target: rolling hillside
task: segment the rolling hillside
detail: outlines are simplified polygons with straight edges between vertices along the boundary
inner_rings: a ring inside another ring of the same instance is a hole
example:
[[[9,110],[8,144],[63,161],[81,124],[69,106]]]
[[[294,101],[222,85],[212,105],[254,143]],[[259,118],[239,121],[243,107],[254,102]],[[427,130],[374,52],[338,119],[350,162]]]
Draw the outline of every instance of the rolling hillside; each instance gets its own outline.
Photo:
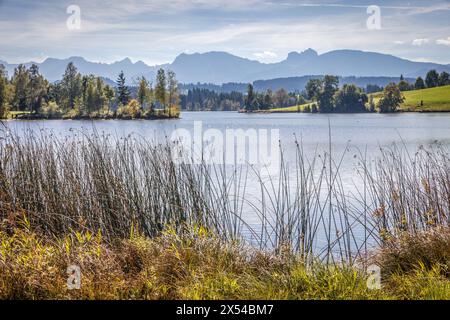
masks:
[[[443,111],[447,112],[450,111],[450,85],[440,87],[402,92],[405,99],[404,103],[401,105],[400,109],[403,111],[430,112],[436,112]],[[373,94],[375,103],[377,103],[381,96],[381,92]]]
[[[411,112],[450,112],[450,85],[447,86],[402,92],[405,99],[404,103],[400,107],[400,111]],[[281,112],[297,112],[302,111],[305,106],[312,105],[308,103],[303,105],[284,108],[278,108],[267,111],[276,113]],[[372,94],[375,103],[377,104],[382,94],[381,92]]]

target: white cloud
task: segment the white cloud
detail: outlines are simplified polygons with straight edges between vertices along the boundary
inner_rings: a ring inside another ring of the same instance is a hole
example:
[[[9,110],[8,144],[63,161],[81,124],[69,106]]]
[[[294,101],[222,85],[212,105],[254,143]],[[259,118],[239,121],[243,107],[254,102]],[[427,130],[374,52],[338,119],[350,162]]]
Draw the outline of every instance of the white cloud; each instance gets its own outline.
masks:
[[[429,43],[429,39],[423,38],[419,39],[415,39],[412,41],[412,45],[417,46],[421,46],[425,44]]]
[[[265,52],[260,52],[254,53],[254,57],[255,56],[258,58],[264,59],[265,58],[275,58],[279,56],[275,53],[271,51],[263,51]]]
[[[404,41],[398,40],[393,42],[395,43],[394,44],[400,45],[404,44]]]
[[[450,37],[447,37],[447,39],[440,39],[436,40],[436,44],[441,45],[450,46]]]

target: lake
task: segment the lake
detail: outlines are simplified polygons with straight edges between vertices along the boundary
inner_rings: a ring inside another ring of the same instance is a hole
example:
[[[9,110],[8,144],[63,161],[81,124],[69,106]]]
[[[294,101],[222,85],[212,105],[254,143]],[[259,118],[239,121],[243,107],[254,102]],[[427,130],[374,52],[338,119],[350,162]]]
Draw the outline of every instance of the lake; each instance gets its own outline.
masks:
[[[256,129],[279,130],[279,138],[288,159],[291,155],[296,137],[301,142],[306,154],[311,154],[315,151],[328,151],[331,136],[332,151],[335,156],[340,155],[348,148],[349,153],[354,152],[358,149],[367,153],[368,158],[376,157],[379,153],[379,147],[389,146],[394,143],[406,146],[411,151],[422,145],[427,145],[437,141],[446,145],[450,145],[450,113],[409,113],[387,114],[305,114],[301,113],[273,114],[241,114],[234,112],[183,112],[181,118],[176,120],[103,120],[89,121],[79,120],[7,121],[8,128],[17,132],[27,129],[50,131],[61,136],[70,134],[85,133],[94,129],[101,133],[111,134],[117,136],[126,136],[134,134],[159,141],[171,136],[175,129],[185,129],[193,133],[194,129],[194,123],[201,123],[203,132],[208,129],[217,129],[223,133],[227,129]],[[343,169],[349,170],[352,166],[346,161]]]
[[[346,192],[358,192],[362,185],[359,175],[357,174],[358,156],[362,154],[368,159],[374,159],[380,156],[380,147],[388,147],[394,144],[401,145],[408,151],[413,152],[420,146],[424,146],[438,142],[446,146],[450,146],[450,113],[409,113],[387,114],[304,114],[300,113],[274,114],[241,114],[234,112],[183,112],[180,119],[168,120],[118,120],[74,121],[66,120],[24,121],[14,120],[5,122],[10,130],[19,133],[27,129],[48,131],[60,136],[87,134],[95,130],[99,133],[122,137],[133,135],[140,136],[160,142],[171,136],[175,129],[184,129],[194,136],[195,126],[202,125],[202,133],[210,129],[225,133],[226,129],[259,130],[277,130],[286,162],[295,164],[296,148],[295,139],[300,140],[305,156],[312,158],[316,155],[331,151],[334,159],[342,160],[340,167],[340,177]],[[256,203],[261,200],[258,195],[261,187],[255,176],[249,175],[245,197]],[[244,219],[252,228],[258,228],[259,218],[250,205],[244,208]],[[249,145],[247,153],[252,153]]]

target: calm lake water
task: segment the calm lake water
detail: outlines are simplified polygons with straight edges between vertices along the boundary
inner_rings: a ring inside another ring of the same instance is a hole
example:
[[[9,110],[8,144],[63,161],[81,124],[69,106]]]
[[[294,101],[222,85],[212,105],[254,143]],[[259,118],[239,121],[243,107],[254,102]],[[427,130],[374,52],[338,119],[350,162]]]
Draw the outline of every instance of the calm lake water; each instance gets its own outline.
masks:
[[[158,141],[164,140],[166,136],[170,136],[175,129],[186,129],[193,134],[195,123],[202,125],[204,131],[208,129],[217,129],[224,133],[226,129],[269,129],[278,129],[281,143],[287,160],[292,160],[295,155],[295,138],[302,141],[303,149],[306,155],[312,157],[315,153],[322,154],[329,150],[330,135],[332,155],[337,159],[344,155],[340,173],[344,187],[350,190],[357,190],[360,185],[356,171],[358,159],[354,156],[361,152],[365,153],[368,159],[374,159],[380,155],[380,147],[388,147],[394,144],[401,144],[412,152],[422,145],[427,145],[437,142],[450,146],[450,113],[421,113],[385,114],[334,114],[330,115],[318,114],[241,114],[233,112],[183,112],[181,119],[160,121],[136,120],[129,121],[121,120],[76,121],[60,120],[36,121],[7,121],[7,125],[11,131],[21,132],[26,129],[43,130],[62,136],[84,133],[88,133],[94,129],[99,133],[111,134],[117,136],[126,136],[134,134]],[[259,186],[256,180],[250,179],[247,187],[248,197],[257,197]],[[245,217],[250,226],[258,224],[258,218],[248,210]]]
[[[330,127],[332,150],[334,155],[341,155],[349,146],[349,154],[359,149],[366,152],[369,158],[379,155],[379,147],[389,146],[395,143],[404,145],[412,151],[421,145],[427,145],[437,141],[446,145],[450,145],[450,113],[427,113],[379,114],[331,114],[333,115],[292,113],[286,114],[241,114],[233,112],[183,112],[181,119],[173,120],[104,120],[88,121],[72,120],[23,121],[15,120],[7,122],[8,127],[13,131],[20,132],[27,129],[51,131],[55,134],[63,136],[81,132],[86,133],[94,129],[98,132],[121,136],[133,134],[160,141],[171,135],[174,130],[182,128],[194,133],[194,123],[201,123],[204,131],[208,129],[217,129],[223,132],[227,129],[268,129],[278,129],[281,143],[288,157],[294,148],[295,137],[301,141],[306,154],[312,154],[314,150],[325,151],[329,149]]]

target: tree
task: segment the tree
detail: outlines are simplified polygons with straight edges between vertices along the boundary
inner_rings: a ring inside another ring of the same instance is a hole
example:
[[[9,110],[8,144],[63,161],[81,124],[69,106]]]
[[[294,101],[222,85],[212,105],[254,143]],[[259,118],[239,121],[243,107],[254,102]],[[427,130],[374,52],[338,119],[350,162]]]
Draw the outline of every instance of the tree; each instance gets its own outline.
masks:
[[[365,105],[368,101],[367,95],[363,93],[361,89],[352,84],[345,84],[342,89],[336,92],[334,99],[335,103],[335,111],[340,112],[365,112],[366,110]]]
[[[85,75],[83,75],[81,81],[81,93],[82,107],[83,111],[88,109],[87,103],[88,93],[89,77]]]
[[[405,80],[401,80],[398,85],[398,86],[401,92],[402,91],[408,91],[412,89],[411,87],[413,87]]]
[[[29,88],[30,110],[32,112],[38,112],[42,105],[43,99],[47,92],[47,82],[44,78],[39,72],[39,68],[36,64],[32,64],[29,70]]]
[[[78,72],[73,62],[69,62],[64,73],[62,81],[63,96],[64,104],[66,108],[74,108],[75,103],[75,99],[80,95],[81,89],[81,76]]]
[[[338,90],[339,81],[338,77],[330,75],[326,75],[324,78],[321,92],[319,94],[318,98],[319,112],[323,112],[325,113],[333,111],[334,103],[333,98],[335,94]]]
[[[138,101],[142,109],[144,109],[146,106],[148,101],[149,95],[149,83],[145,77],[143,76],[142,76],[139,81],[138,94]]]
[[[438,85],[441,86],[445,86],[450,84],[450,77],[448,73],[444,71],[439,75]]]
[[[282,88],[280,89],[279,89],[275,92],[273,100],[276,107],[281,108],[287,107],[289,103],[289,96],[286,90]]]
[[[95,87],[93,81],[93,79],[89,79],[87,87],[86,101],[86,105],[85,105],[87,113],[89,114],[97,109],[96,92]]]
[[[373,95],[370,95],[369,98],[369,112],[375,112],[375,108],[376,108]]]
[[[273,106],[273,97],[272,99],[273,94],[271,89],[268,89],[264,95],[263,101],[262,105],[263,109],[271,109]]]
[[[375,84],[368,84],[366,87],[365,93],[366,92],[368,94],[376,92],[381,92],[383,89],[384,88]]]
[[[130,93],[127,86],[125,85],[126,81],[123,70],[121,71],[116,82],[117,84],[118,100],[121,105],[125,106],[128,104],[130,97]]]
[[[305,88],[307,96],[308,99],[313,100],[317,100],[319,93],[321,92],[323,83],[322,80],[318,79],[310,79],[307,83]]]
[[[114,90],[110,85],[106,85],[104,88],[104,95],[107,102],[108,111],[111,109],[115,95],[115,91]]]
[[[167,74],[168,90],[168,94],[169,114],[169,118],[171,115],[171,109],[174,108],[178,108],[180,100],[178,90],[178,84],[177,82],[175,73],[173,71],[169,70]]]
[[[248,84],[247,90],[247,94],[245,100],[245,110],[248,111],[252,111],[256,109],[256,100],[253,86],[252,84]]]
[[[436,70],[431,70],[427,73],[426,78],[426,80],[425,81],[428,88],[432,88],[438,86],[439,84],[439,75]]]
[[[23,111],[27,110],[29,103],[28,89],[29,83],[29,72],[23,64],[21,64],[14,70],[14,74],[12,78],[12,82],[14,89],[13,106],[16,110]]]
[[[99,110],[103,108],[105,103],[105,99],[104,92],[103,88],[104,86],[103,80],[99,77],[96,78],[95,94],[94,98],[96,106],[96,110]]]
[[[414,87],[417,90],[424,89],[425,87],[425,83],[423,79],[419,76],[416,80]]]
[[[155,91],[155,98],[159,103],[159,104],[163,106],[163,107],[165,111],[166,105],[166,77],[164,69],[160,68],[157,72],[156,82]]]
[[[0,63],[0,119],[5,118],[7,115],[6,100],[7,95],[6,94],[7,86],[8,80],[7,82],[7,77],[4,65]]]
[[[378,109],[380,113],[383,113],[396,112],[400,104],[403,103],[404,99],[399,88],[398,87],[395,83],[391,83],[384,89],[383,94],[381,98],[378,103]]]

